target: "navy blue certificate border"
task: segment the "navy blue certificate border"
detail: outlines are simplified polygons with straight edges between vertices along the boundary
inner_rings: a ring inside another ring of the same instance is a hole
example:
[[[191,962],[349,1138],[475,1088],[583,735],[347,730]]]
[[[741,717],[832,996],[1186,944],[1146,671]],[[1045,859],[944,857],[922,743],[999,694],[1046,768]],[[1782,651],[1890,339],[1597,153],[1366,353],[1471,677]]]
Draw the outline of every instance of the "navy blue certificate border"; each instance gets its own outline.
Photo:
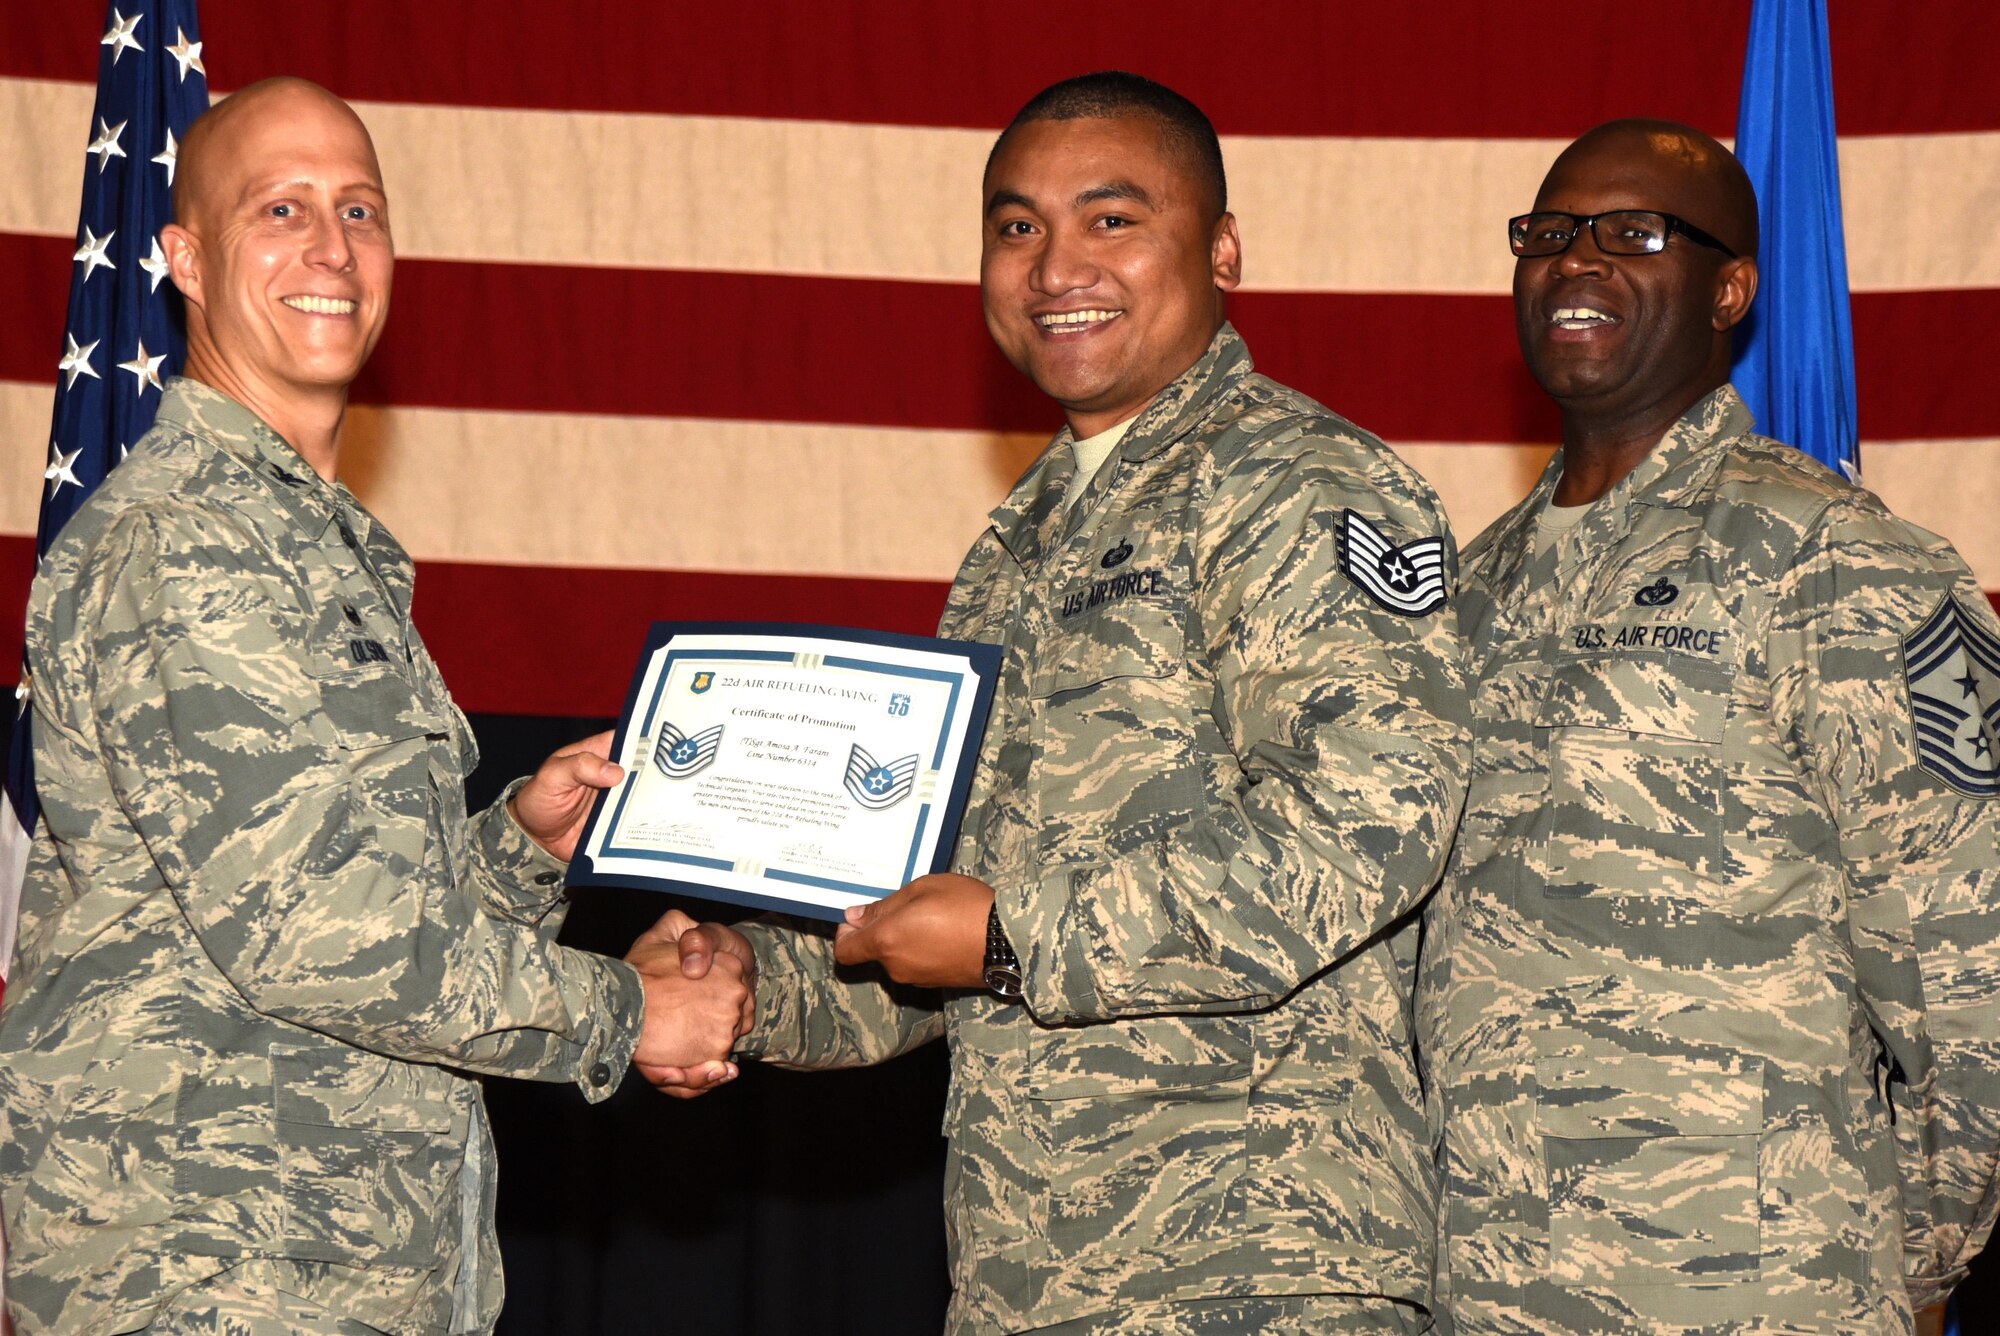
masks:
[[[1000,650],[995,645],[805,624],[721,622],[655,622],[648,633],[615,732],[611,755],[622,758],[637,715],[640,736],[649,735],[677,655],[670,649],[650,701],[640,701],[647,671],[655,655],[679,637],[708,635],[734,638],[787,637],[938,653],[965,659],[975,683],[959,763],[943,789],[945,806],[935,819],[938,836],[929,868],[916,865],[933,804],[921,808],[903,879],[948,868],[979,756],[999,670]],[[632,786],[621,784],[616,807],[606,816],[612,790],[599,792],[581,836],[565,882],[570,888],[608,886],[664,892],[833,921],[843,919],[843,910],[773,893],[767,895],[688,880],[664,871],[659,875],[599,872],[587,852],[602,822],[617,823]],[[948,714],[956,714],[963,684],[958,675],[935,669],[883,664],[870,659],[825,653],[822,661],[831,666],[934,681],[954,681]],[[781,662],[793,659],[795,651],[746,649],[733,651],[702,650],[697,653],[704,662]],[[764,879],[869,895],[876,887],[796,873],[766,870]],[[734,865],[728,860],[630,849],[615,856],[726,870]],[[949,717],[934,749],[931,769],[940,768],[951,737]]]

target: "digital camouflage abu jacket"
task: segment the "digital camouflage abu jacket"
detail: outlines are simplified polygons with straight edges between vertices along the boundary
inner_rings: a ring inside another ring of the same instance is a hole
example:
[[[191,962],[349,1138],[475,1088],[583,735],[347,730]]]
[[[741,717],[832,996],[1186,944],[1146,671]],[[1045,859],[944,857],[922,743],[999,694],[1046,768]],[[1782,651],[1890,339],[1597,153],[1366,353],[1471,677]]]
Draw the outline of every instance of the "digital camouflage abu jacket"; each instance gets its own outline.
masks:
[[[17,953],[0,1017],[0,1188],[9,1245],[7,1295],[21,1332],[120,1332],[143,1324],[166,1297],[245,1256],[329,1262],[319,1303],[384,1330],[484,1330],[500,1308],[491,1142],[473,1071],[579,1082],[593,1098],[610,1093],[636,1044],[642,993],[630,967],[556,946],[561,872],[499,805],[468,818],[462,784],[477,760],[470,733],[410,622],[411,560],[344,488],[322,482],[282,440],[241,405],[190,380],[170,381],[155,425],[65,529],[33,586],[28,641],[42,826],[31,854]]]
[[[786,1065],[826,1066],[873,1062],[943,1034],[952,1050],[947,1188],[956,1331],[1020,1331],[1150,1300],[1226,1295],[1343,1293],[1428,1302],[1433,1187],[1412,1047],[1413,910],[1439,873],[1459,806],[1468,739],[1460,651],[1445,594],[1456,553],[1431,490],[1377,441],[1304,397],[1254,373],[1242,341],[1225,325],[1204,357],[1142,413],[1075,507],[1065,504],[1074,465],[1066,431],[1020,482],[964,562],[941,632],[1003,646],[1002,675],[954,867],[989,882],[1025,973],[1026,1007],[974,992],[944,998],[834,972],[827,938],[768,926],[754,929],[762,967],[755,1048]]]
[[[1466,814],[1446,882],[1428,909],[1420,990],[1422,1040],[1443,1119],[1441,1281],[1458,1332],[1897,1332],[1957,1279],[1992,1227],[2000,1097],[2000,815],[1993,750],[2000,714],[2000,630],[1979,587],[1943,541],[1898,521],[1874,498],[1786,446],[1759,436],[1731,387],[1694,406],[1645,460],[1537,557],[1531,533],[1562,465],[1469,549],[1459,608],[1474,671],[1475,749]]]

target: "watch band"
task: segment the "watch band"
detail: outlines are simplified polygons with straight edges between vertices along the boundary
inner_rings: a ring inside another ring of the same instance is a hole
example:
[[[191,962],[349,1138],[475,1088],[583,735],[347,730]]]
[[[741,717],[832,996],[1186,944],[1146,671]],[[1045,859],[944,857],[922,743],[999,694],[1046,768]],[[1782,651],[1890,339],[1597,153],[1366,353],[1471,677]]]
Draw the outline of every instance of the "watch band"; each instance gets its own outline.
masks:
[[[1011,1001],[1020,999],[1022,995],[1022,977],[1018,959],[1007,938],[998,915],[997,904],[990,910],[987,925],[987,938],[984,962],[984,980],[987,988],[1000,998]]]

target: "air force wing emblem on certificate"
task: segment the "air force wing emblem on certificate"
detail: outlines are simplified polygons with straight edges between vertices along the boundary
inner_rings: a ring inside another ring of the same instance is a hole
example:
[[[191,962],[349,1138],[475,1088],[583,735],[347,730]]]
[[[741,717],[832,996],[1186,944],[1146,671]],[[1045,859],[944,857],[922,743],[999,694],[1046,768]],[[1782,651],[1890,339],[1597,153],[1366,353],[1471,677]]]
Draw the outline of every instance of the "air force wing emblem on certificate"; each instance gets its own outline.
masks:
[[[847,791],[862,807],[872,810],[886,809],[903,800],[913,790],[920,757],[914,754],[886,763],[878,762],[858,744],[851,744],[844,782]]]
[[[654,761],[658,769],[669,778],[684,779],[707,767],[714,759],[724,731],[724,725],[716,725],[692,735],[684,734],[670,722],[662,721],[660,737],[654,753]]]
[[[1921,766],[1957,791],[1974,797],[2000,796],[2000,642],[1978,621],[1962,612],[1955,598],[1947,595],[1933,614],[1903,642],[1904,660]]]
[[[1369,520],[1351,509],[1343,510],[1339,535],[1339,555],[1342,572],[1381,606],[1394,613],[1409,617],[1423,616],[1442,606],[1448,599],[1445,577],[1446,556],[1443,536],[1432,536],[1399,546]]]

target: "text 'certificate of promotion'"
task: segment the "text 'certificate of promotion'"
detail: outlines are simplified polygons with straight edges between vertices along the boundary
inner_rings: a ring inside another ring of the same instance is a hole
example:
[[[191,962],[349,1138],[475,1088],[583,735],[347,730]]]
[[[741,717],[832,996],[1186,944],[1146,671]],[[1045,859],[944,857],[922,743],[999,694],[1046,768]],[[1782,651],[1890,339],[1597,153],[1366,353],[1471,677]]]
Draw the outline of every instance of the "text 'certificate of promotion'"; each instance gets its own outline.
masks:
[[[656,623],[614,738],[612,757],[626,770],[624,781],[598,797],[569,874],[570,886],[613,885],[665,890],[838,921],[847,906],[883,897],[914,878],[947,866],[976,761],[997,674],[999,651],[988,645],[806,626]]]

